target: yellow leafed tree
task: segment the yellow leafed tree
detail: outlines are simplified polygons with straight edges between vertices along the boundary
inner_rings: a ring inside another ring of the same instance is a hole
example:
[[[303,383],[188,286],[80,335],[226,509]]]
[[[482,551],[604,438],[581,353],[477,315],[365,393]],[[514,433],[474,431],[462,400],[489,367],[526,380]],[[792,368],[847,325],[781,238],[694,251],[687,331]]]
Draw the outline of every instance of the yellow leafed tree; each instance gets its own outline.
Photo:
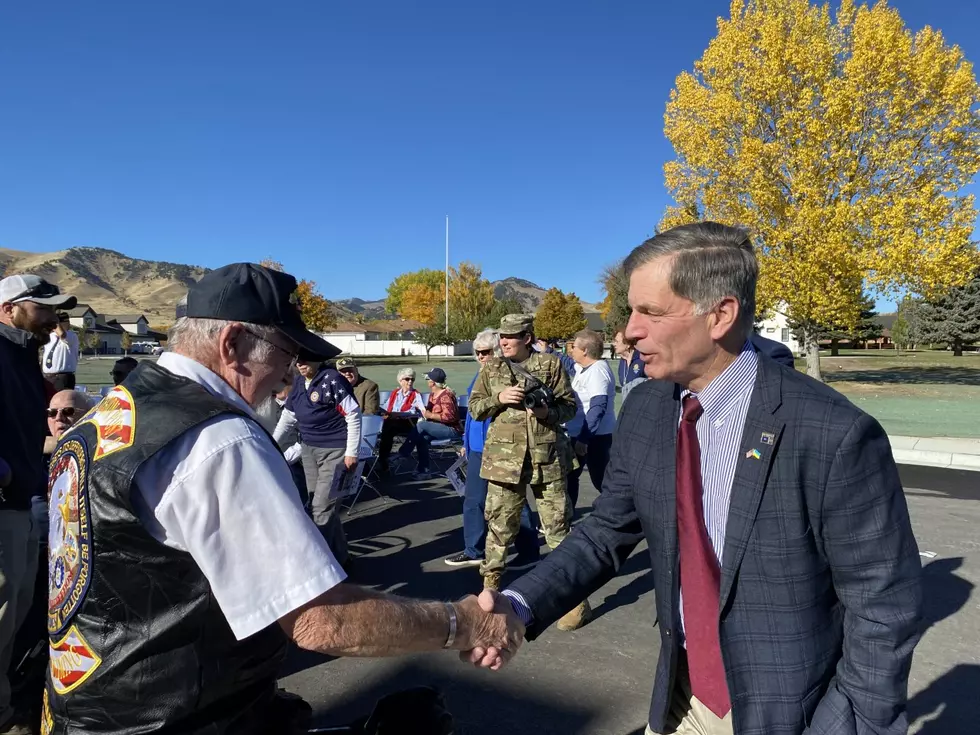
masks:
[[[970,239],[977,215],[973,196],[962,192],[980,168],[980,92],[972,67],[958,47],[947,45],[941,33],[928,27],[913,34],[905,26],[898,12],[882,1],[870,7],[843,0],[836,15],[805,0],[733,0],[729,20],[718,20],[718,32],[692,71],[680,74],[665,111],[665,134],[674,146],[677,158],[665,165],[665,179],[677,205],[669,208],[660,229],[702,218],[749,227],[759,253],[761,269],[758,297],[760,310],[784,306],[807,350],[808,373],[820,377],[815,326],[822,324],[855,325],[860,314],[862,286],[884,295],[903,288],[929,297],[969,281],[978,267],[978,254]]]
[[[481,266],[464,261],[457,267],[450,267],[449,303],[451,316],[466,322],[483,319],[491,312],[495,303],[494,290],[489,281],[483,278]]]
[[[444,291],[439,288],[423,284],[418,284],[405,291],[401,298],[401,303],[399,313],[403,318],[414,320],[426,325],[434,324],[438,315],[444,306]]]
[[[550,288],[545,294],[535,316],[534,325],[535,336],[546,340],[559,339],[567,339],[587,326],[587,322],[581,302],[574,293],[565,294],[557,288]]]

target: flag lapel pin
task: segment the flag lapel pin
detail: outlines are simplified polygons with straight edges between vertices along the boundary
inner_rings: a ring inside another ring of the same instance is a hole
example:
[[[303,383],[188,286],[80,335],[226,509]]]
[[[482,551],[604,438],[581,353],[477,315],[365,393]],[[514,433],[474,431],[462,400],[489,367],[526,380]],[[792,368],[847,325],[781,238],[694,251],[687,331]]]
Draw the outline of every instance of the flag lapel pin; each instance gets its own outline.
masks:
[[[746,459],[761,459],[762,456],[760,450],[753,448],[746,453]]]

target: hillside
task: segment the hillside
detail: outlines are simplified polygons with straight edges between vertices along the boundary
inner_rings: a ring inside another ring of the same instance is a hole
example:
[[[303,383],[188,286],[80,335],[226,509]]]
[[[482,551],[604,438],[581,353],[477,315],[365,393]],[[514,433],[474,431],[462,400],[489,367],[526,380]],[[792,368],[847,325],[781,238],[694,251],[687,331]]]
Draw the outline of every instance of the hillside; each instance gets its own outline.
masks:
[[[76,295],[80,303],[88,304],[98,312],[108,314],[139,312],[145,314],[151,323],[167,323],[172,321],[176,302],[185,294],[189,285],[201,277],[209,269],[166,262],[135,259],[114,251],[98,248],[76,248],[50,253],[30,253],[0,248],[0,276],[29,272],[39,275],[58,285],[65,292]],[[513,277],[492,282],[497,299],[515,298],[527,313],[537,312],[546,290],[534,283],[523,279]],[[384,299],[367,300],[355,297],[332,302],[338,321],[375,320],[390,318],[384,311]],[[594,305],[582,302],[586,313],[598,311]]]
[[[0,249],[0,276],[29,272],[43,277],[101,313],[143,313],[151,323],[172,321],[176,302],[185,294],[188,286],[208,271],[204,268],[158,261],[149,261],[131,258],[114,251],[98,248],[72,248],[67,250],[49,253],[31,253]]]

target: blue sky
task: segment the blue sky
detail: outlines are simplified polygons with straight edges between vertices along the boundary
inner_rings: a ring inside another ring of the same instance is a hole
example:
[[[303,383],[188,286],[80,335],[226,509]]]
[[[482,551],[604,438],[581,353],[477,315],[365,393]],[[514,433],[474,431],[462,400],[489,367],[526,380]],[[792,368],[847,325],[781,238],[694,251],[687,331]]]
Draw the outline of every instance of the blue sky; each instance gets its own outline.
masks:
[[[62,2],[6,3],[0,15],[0,247],[38,251],[97,245],[133,256],[209,266],[273,256],[299,277],[314,278],[327,298],[380,298],[391,279],[403,270],[444,265],[444,215],[451,215],[452,260],[478,261],[489,279],[515,276],[577,292],[586,301],[601,298],[596,274],[650,234],[668,202],[661,167],[673,154],[661,131],[664,106],[677,73],[692,66],[715,31],[715,18],[728,12],[728,0],[668,3],[651,0],[496,0],[401,2],[290,1]],[[912,29],[933,24],[980,63],[980,9],[966,0],[893,0]]]

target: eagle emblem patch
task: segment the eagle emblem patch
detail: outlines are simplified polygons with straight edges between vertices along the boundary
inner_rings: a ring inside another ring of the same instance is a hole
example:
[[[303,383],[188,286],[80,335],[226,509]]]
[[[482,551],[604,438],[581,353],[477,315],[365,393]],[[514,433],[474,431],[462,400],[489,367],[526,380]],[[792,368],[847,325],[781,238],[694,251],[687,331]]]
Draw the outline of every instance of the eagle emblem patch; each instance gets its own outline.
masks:
[[[79,606],[87,591],[91,577],[91,521],[88,503],[87,448],[79,438],[69,438],[59,445],[51,461],[48,487],[50,500],[49,523],[49,593],[48,632],[55,635],[62,631]]]

